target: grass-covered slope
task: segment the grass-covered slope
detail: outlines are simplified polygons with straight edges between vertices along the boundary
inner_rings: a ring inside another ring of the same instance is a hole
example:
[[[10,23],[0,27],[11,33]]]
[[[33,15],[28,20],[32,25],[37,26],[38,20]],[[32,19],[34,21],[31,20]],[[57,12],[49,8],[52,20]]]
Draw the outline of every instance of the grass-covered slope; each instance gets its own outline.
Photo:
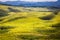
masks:
[[[22,7],[18,7],[8,6],[0,5],[0,40],[59,40],[60,38],[60,33],[59,35],[60,31],[60,12],[56,12],[58,13],[56,15],[55,12],[50,11],[46,8],[37,8],[29,7],[31,8],[26,7],[28,8]],[[48,11],[45,12],[43,11],[43,9]],[[41,9],[42,11],[40,11]]]

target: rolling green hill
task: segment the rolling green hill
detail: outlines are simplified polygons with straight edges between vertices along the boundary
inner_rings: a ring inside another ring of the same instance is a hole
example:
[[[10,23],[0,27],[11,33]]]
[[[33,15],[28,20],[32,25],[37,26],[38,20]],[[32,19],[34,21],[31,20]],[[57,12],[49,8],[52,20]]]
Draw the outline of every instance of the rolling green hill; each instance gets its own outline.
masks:
[[[59,39],[60,35],[59,32],[60,34],[60,11],[58,11],[55,9],[57,12],[53,11],[48,10],[50,9],[44,8],[40,8],[36,7],[38,8],[30,7],[25,7],[27,8],[23,7],[18,7],[10,6],[0,5],[0,40],[59,40],[60,38]],[[42,10],[42,11],[41,12],[41,10]]]

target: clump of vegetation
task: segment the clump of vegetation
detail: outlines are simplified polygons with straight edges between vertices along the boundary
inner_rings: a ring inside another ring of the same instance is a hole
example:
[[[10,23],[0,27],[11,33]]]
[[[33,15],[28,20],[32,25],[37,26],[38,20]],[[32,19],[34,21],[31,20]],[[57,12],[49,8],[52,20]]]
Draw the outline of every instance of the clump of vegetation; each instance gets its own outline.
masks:
[[[8,7],[9,11],[12,12],[22,12],[20,10],[16,9],[15,9]]]
[[[20,19],[23,19],[27,17],[15,17],[17,18],[12,18],[7,20],[1,23],[9,22]]]
[[[44,34],[49,35],[53,33],[58,32],[54,29],[43,29],[37,28],[35,31],[41,34]]]
[[[57,33],[51,34],[46,38],[49,39],[55,39],[59,40],[60,38],[60,32],[55,32]]]
[[[58,23],[53,25],[52,26],[52,27],[56,27],[56,28],[60,27],[60,23]]]
[[[53,14],[50,15],[42,17],[39,17],[40,19],[45,20],[49,20],[53,19],[55,15]]]
[[[0,22],[4,20],[5,19],[0,19]]]
[[[57,29],[54,31],[57,31],[51,34],[46,38],[50,39],[54,39],[55,40],[55,39],[59,40],[60,38],[60,23],[56,23],[58,24],[54,24],[51,26]]]
[[[14,27],[6,26],[8,27],[4,26],[0,26],[0,33],[5,33],[9,31],[9,29],[13,28]]]
[[[8,15],[8,12],[4,10],[0,9],[0,17],[3,17]]]
[[[56,15],[58,14],[58,11],[56,11],[52,12]]]
[[[56,28],[57,32],[60,31],[60,23],[56,23],[58,24],[53,24],[52,27]]]
[[[26,35],[19,35],[18,38],[21,38],[23,40],[38,40],[44,38],[43,36],[37,36],[39,35],[35,36],[37,35],[30,35],[24,34]]]
[[[60,9],[56,10],[52,12],[56,15],[59,14]]]

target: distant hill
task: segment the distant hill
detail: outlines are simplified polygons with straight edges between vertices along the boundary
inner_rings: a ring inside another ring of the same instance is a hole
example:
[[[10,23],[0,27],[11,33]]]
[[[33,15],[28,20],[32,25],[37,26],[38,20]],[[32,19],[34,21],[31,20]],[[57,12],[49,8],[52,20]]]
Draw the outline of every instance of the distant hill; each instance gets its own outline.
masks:
[[[60,7],[60,0],[56,2],[31,2],[19,1],[12,1],[0,2],[0,4],[5,4],[15,6],[22,6],[26,7],[29,6],[27,7],[33,6],[31,7],[35,6],[34,7],[38,6],[36,7],[43,6],[51,7],[49,6],[54,7]]]

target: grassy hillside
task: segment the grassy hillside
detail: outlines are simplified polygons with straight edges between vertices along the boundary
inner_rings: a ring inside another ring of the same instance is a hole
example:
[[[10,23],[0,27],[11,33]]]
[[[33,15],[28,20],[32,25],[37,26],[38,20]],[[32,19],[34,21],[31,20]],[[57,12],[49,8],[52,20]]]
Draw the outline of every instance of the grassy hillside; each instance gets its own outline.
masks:
[[[51,11],[50,10],[50,9],[44,8],[40,8],[36,7],[38,8],[28,7],[24,8],[26,7],[20,7],[8,6],[0,5],[0,40],[59,40],[60,38],[59,39],[60,35],[59,32],[60,34],[60,11],[57,12],[53,11],[55,12]],[[55,8],[55,10],[56,10],[56,9]],[[42,10],[42,11],[41,12],[41,10]],[[46,10],[46,11],[45,12],[45,10]]]

